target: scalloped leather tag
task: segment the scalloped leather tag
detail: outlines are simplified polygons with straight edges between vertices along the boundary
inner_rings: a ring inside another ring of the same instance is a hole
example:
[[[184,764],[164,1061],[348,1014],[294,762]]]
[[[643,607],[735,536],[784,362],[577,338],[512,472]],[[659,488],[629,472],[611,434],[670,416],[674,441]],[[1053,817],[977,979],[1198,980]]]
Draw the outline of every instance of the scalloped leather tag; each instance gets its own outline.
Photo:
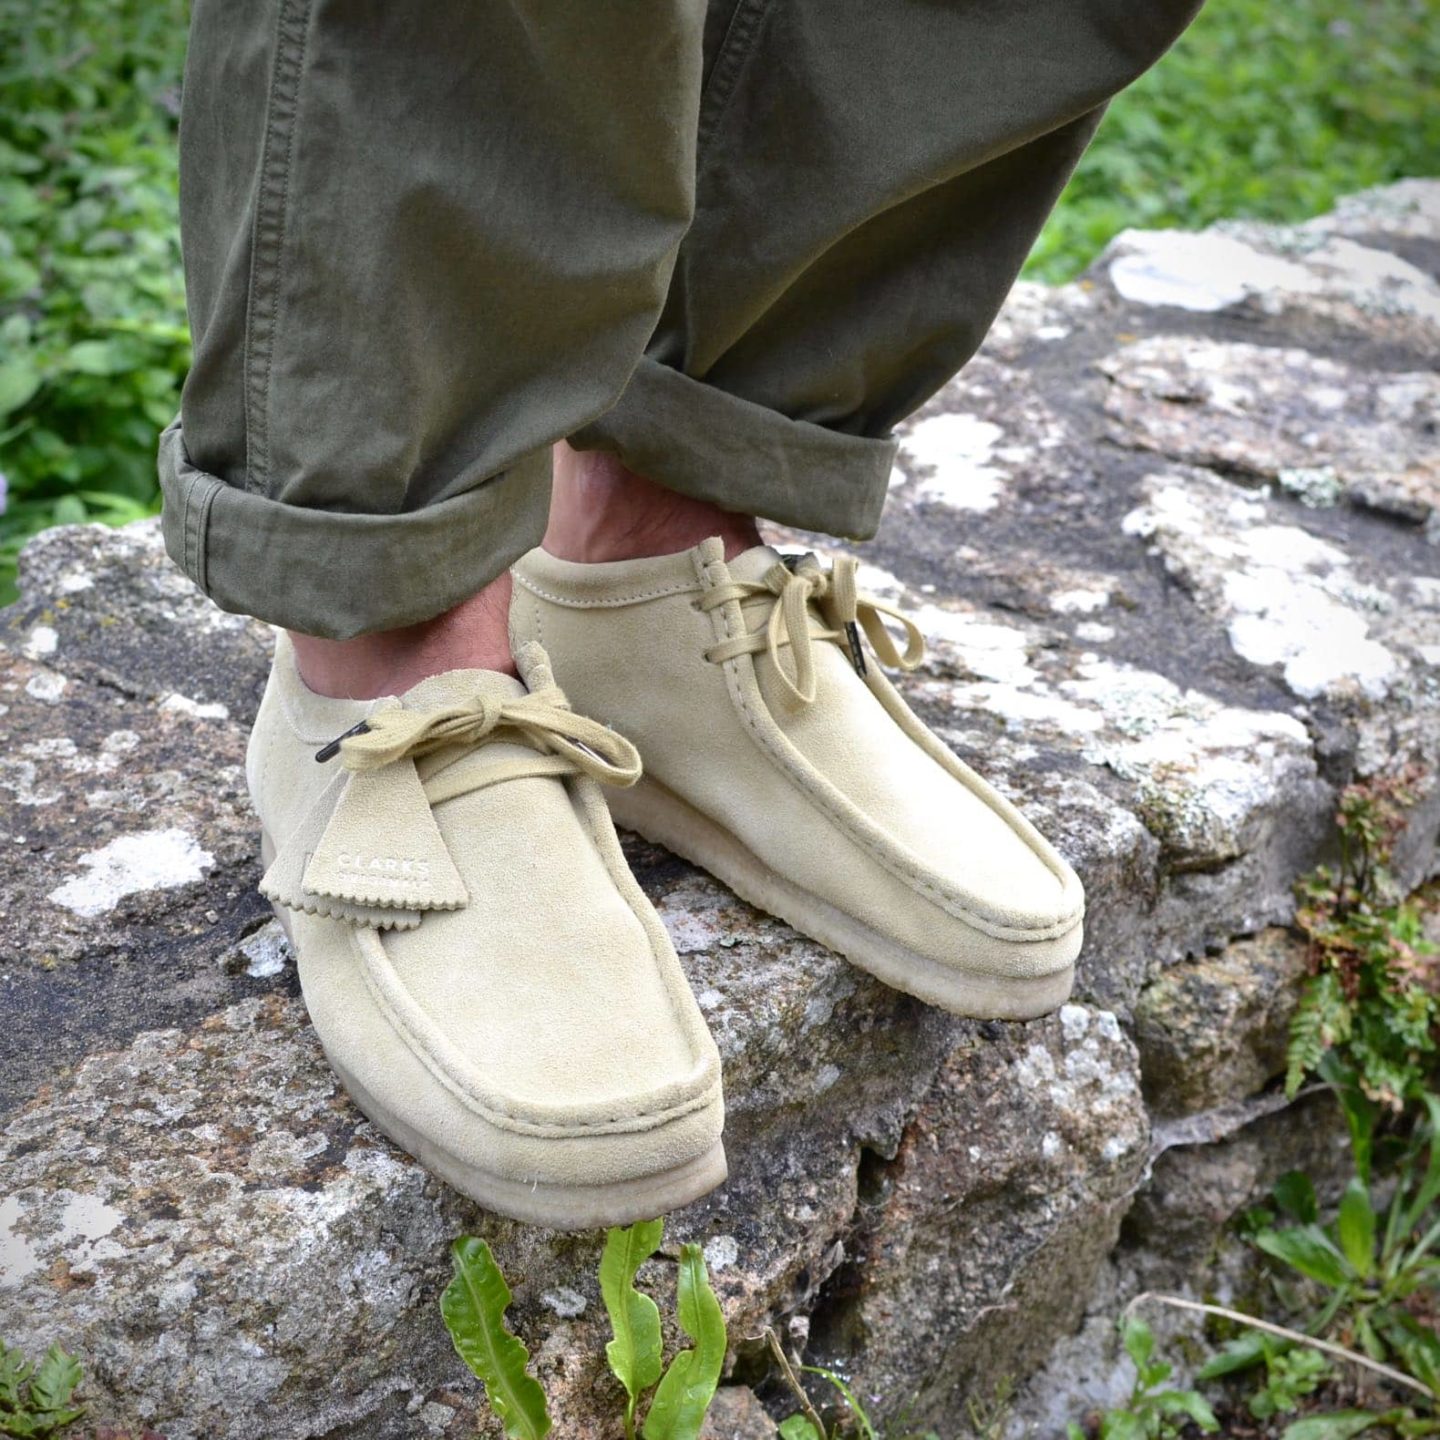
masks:
[[[304,872],[321,839],[348,777],[342,771],[320,796],[287,842],[276,854],[260,883],[260,891],[269,900],[291,911],[307,913],[378,929],[412,929],[419,925],[422,916],[420,911],[360,905],[307,893],[303,883]]]
[[[412,760],[404,759],[375,770],[352,772],[317,846],[304,869],[302,885],[305,894],[366,906],[417,911],[462,908],[469,899],[438,827]]]

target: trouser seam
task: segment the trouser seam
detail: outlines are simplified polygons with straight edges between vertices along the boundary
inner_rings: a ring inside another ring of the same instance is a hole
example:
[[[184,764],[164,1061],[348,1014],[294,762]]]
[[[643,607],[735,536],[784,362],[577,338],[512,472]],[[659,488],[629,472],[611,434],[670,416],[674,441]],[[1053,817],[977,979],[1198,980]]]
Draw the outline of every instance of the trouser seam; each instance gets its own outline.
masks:
[[[181,562],[183,571],[193,579],[195,573],[192,561],[191,534],[189,523],[191,496],[191,487],[187,485],[182,492],[180,533],[182,538],[183,557]]]
[[[288,205],[288,187],[299,103],[299,91],[304,68],[312,0],[281,0],[276,23],[276,49],[268,104],[252,242],[250,289],[247,311],[244,377],[245,402],[246,490],[264,493],[269,473],[269,402],[281,286],[284,274],[284,246]]]
[[[740,0],[724,36],[706,91],[702,97],[697,132],[697,172],[704,163],[711,141],[734,95],[738,79],[753,50],[768,0]]]
[[[209,486],[198,508],[196,528],[194,569],[190,572],[201,592],[208,594],[208,549],[207,542],[210,513],[221,487],[218,483]]]

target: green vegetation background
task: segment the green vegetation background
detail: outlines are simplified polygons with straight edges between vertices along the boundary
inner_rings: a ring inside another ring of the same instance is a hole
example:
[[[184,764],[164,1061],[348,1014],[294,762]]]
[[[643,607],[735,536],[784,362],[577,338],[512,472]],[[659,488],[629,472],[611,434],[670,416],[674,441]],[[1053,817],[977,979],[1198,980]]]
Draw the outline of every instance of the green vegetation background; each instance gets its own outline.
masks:
[[[175,411],[188,354],[176,224],[175,132],[188,0],[0,0],[0,580],[0,602],[10,598],[14,557],[25,537],[50,524],[87,520],[120,522],[156,511],[154,437]],[[1127,226],[1198,226],[1229,215],[1296,220],[1327,209],[1336,196],[1400,177],[1440,173],[1440,0],[1214,0],[1164,63],[1117,101],[1031,258],[1031,277],[1058,282],[1080,270],[1115,232]]]

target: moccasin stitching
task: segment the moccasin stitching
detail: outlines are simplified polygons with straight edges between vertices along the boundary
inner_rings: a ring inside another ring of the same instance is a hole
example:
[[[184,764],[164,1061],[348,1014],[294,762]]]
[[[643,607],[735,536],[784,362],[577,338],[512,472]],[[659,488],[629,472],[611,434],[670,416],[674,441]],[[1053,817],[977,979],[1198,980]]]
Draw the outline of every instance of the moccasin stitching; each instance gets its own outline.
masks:
[[[582,609],[595,608],[612,608],[647,600],[685,593],[697,588],[687,582],[683,582],[652,590],[602,598],[568,598],[543,588],[516,568],[512,575],[525,588],[535,595],[566,608]]]
[[[688,983],[678,969],[678,958],[674,968],[664,964],[656,949],[659,945],[670,946],[668,932],[645,898],[618,845],[607,805],[593,784],[586,784],[581,806],[587,829],[617,889],[641,925],[651,947],[652,957],[660,966],[661,975],[677,1021],[685,1032],[696,1063],[718,1066],[720,1062],[713,1038],[692,1004],[684,1003],[692,998]],[[645,910],[637,909],[633,902],[638,897],[645,905]],[[599,833],[597,825],[606,827],[608,835]]]
[[[346,927],[363,980],[375,1004],[403,1044],[458,1101],[496,1127],[520,1134],[557,1137],[641,1132],[659,1128],[714,1103],[721,1084],[712,1062],[701,1065],[697,1080],[705,1088],[667,1106],[605,1121],[543,1119],[477,1093],[458,1066],[434,1052],[424,1038],[397,1012],[377,982],[370,963],[359,945],[359,932],[353,927]],[[379,946],[387,968],[389,964],[382,942]],[[427,1016],[423,1021],[427,1028],[434,1028]],[[438,1036],[443,1047],[450,1048],[443,1036]],[[397,986],[403,990],[403,984],[396,975]]]
[[[844,815],[818,786],[834,787],[820,775],[813,778],[771,742],[743,692],[745,687],[738,673],[741,661],[749,663],[751,683],[759,690],[752,657],[743,654],[722,663],[728,689],[746,727],[754,739],[828,819],[897,878],[954,917],[996,938],[1030,942],[1061,937],[1083,920],[1083,910],[1040,925],[1026,926],[992,920],[975,910],[954,893],[936,885],[906,859],[885,854],[880,845],[893,845],[887,840],[878,841],[858,832],[856,819]],[[733,601],[718,607],[715,613],[723,615],[724,640],[735,636],[731,610],[739,614],[739,602]],[[697,568],[701,568],[702,580],[707,589],[718,582],[711,566],[700,566],[697,555]],[[857,809],[861,823],[871,823]],[[774,727],[773,717],[766,716]]]

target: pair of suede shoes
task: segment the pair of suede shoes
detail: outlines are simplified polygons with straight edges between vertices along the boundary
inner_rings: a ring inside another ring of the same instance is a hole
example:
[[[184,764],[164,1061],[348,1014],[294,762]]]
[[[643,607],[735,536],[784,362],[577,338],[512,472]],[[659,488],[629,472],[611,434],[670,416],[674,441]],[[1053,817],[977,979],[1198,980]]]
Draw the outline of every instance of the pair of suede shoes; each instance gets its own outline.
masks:
[[[250,744],[246,773],[263,829],[263,888],[292,937],[307,1007],[329,1059],[352,1098],[379,1128],[463,1193],[511,1217],[566,1229],[624,1223],[687,1204],[725,1179],[720,1059],[661,922],[627,868],[613,826],[626,826],[708,870],[738,893],[896,988],[962,1016],[1033,1018],[1067,999],[1082,937],[1083,891],[1072,869],[1016,808],[951,753],[910,711],[880,667],[913,668],[924,657],[921,634],[903,615],[857,589],[853,557],[783,556],[763,545],[727,561],[717,539],[676,555],[604,564],[571,564],[536,549],[516,564],[510,632],[520,678],[480,669],[437,674],[400,696],[365,702],[324,698],[305,687],[283,634]]]

